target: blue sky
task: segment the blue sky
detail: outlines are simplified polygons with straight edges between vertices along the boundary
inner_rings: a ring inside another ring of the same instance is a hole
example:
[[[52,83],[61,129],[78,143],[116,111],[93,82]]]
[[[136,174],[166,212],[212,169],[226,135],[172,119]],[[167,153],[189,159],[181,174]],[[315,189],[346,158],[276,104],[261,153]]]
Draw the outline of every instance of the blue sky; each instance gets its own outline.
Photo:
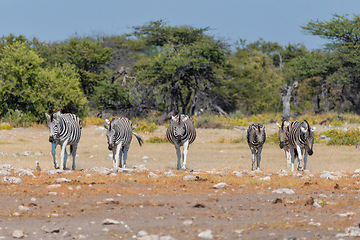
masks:
[[[12,33],[16,35],[22,34],[28,37],[36,37],[40,40],[48,42],[61,41],[75,35],[118,35],[131,32],[131,27],[145,24],[151,21],[162,19],[171,26],[189,25],[198,28],[210,27],[212,30],[207,33],[218,37],[232,44],[241,38],[246,39],[248,43],[262,38],[266,41],[278,42],[282,45],[302,43],[309,49],[321,48],[326,41],[316,36],[306,35],[300,27],[313,20],[329,21],[334,13],[342,15],[347,13],[351,19],[354,14],[360,14],[360,1],[356,0],[240,0],[176,0],[104,0],[100,1],[90,0],[1,0],[0,5],[1,10],[0,19],[0,36],[6,36]]]

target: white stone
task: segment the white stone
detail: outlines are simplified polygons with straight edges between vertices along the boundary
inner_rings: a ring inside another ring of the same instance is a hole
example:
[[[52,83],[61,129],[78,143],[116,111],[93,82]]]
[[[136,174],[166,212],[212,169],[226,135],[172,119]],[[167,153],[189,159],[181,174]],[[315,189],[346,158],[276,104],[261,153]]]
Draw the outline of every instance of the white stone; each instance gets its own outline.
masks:
[[[213,239],[213,236],[211,230],[205,230],[207,231],[200,232],[198,235],[198,237],[205,239]]]
[[[220,182],[222,183],[219,183],[213,186],[214,190],[215,189],[227,188],[228,186],[228,184],[224,182]]]
[[[118,225],[121,223],[119,221],[112,219],[106,218],[108,219],[103,220],[103,225]]]
[[[282,194],[284,193],[287,194],[292,194],[296,193],[292,190],[287,188],[280,188],[282,189],[278,189],[271,192],[276,193]]]

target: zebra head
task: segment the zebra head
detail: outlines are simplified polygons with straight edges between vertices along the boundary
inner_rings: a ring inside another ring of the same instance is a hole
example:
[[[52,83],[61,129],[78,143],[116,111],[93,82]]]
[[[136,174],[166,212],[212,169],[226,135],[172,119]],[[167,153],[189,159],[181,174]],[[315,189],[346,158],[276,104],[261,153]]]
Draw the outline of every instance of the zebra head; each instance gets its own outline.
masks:
[[[110,126],[112,125],[110,121],[107,118],[106,120],[105,119],[106,123],[105,125],[104,123],[104,128],[107,129],[107,133],[106,133],[108,144],[108,148],[109,150],[113,150],[115,143],[115,131],[114,127]]]
[[[248,142],[255,143],[259,145],[261,145],[266,142],[265,141],[266,139],[265,126],[260,124],[253,124],[249,127],[248,132],[249,130],[248,137]]]
[[[288,130],[287,126],[288,127],[290,123],[288,121],[284,120],[281,125],[278,123],[276,123],[279,128],[278,134],[279,136],[279,143],[280,141],[279,145],[280,149],[283,149],[286,143],[286,139]]]
[[[187,120],[188,119],[187,115],[185,118],[181,119],[181,114],[177,115],[179,116],[172,116],[172,127],[174,135],[176,139],[179,144],[182,142],[182,139],[186,133],[186,127],[183,121]]]
[[[304,121],[305,125],[300,127],[302,135],[303,136],[299,136],[304,139],[305,139],[306,144],[305,146],[307,151],[310,156],[313,154],[314,134],[314,131],[317,129],[314,127],[310,127],[309,123],[305,120]]]
[[[46,113],[45,114],[46,117],[48,121],[49,133],[49,142],[52,143],[57,143],[59,139],[59,135],[58,118],[59,117],[61,113],[59,109],[58,111],[56,111],[50,115]]]

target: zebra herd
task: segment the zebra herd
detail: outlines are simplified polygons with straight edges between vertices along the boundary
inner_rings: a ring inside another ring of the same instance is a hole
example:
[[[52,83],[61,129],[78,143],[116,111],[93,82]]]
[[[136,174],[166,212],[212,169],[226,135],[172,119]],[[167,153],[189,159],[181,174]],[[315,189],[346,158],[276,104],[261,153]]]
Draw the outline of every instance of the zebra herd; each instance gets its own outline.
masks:
[[[67,158],[66,146],[70,144],[70,152],[73,158],[72,170],[75,170],[75,161],[77,146],[81,136],[82,125],[80,119],[76,115],[68,113],[63,114],[58,110],[50,115],[46,113],[50,135],[49,136],[49,141],[52,145],[51,155],[52,154],[55,168],[65,169]],[[284,149],[288,167],[291,163],[292,172],[294,167],[295,158],[298,157],[298,170],[306,170],[307,156],[313,154],[314,130],[306,120],[301,122],[297,121],[293,122],[283,121],[281,125],[277,123],[279,130],[280,149]],[[106,133],[108,144],[108,149],[113,152],[113,169],[126,168],[127,153],[132,139],[133,134],[141,147],[143,143],[142,137],[133,132],[132,124],[130,120],[124,117],[119,117],[109,121],[107,118],[104,127],[107,131]],[[177,169],[186,169],[187,155],[190,144],[194,142],[196,138],[196,132],[193,121],[190,117],[184,114],[179,114],[171,117],[170,124],[166,132],[166,136],[169,142],[173,144],[176,150],[177,158]],[[258,124],[251,124],[247,130],[247,141],[252,154],[252,170],[255,170],[255,162],[256,164],[256,170],[260,169],[261,154],[263,146],[266,140],[265,126]],[[61,164],[59,166],[56,160],[55,151],[57,145],[61,146]],[[183,154],[181,154],[180,147],[183,146]],[[303,167],[302,160],[304,161]]]
[[[307,155],[312,155],[313,153],[314,135],[315,127],[312,128],[306,120],[302,121],[289,122],[285,120],[281,125],[278,122],[277,125],[279,128],[279,148],[284,149],[288,167],[291,163],[291,170],[294,171],[295,158],[298,158],[298,165],[297,170],[306,170],[307,159]],[[252,170],[255,170],[255,158],[257,165],[257,170],[260,170],[261,152],[266,139],[265,126],[258,124],[253,124],[248,127],[247,132],[247,141],[253,155],[252,160]],[[304,163],[302,167],[302,159]]]

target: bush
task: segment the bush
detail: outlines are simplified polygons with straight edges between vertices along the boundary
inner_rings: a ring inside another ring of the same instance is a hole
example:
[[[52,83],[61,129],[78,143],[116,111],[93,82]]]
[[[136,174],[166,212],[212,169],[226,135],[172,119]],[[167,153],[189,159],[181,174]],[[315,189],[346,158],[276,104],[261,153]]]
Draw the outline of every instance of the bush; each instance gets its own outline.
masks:
[[[141,121],[137,124],[139,125],[134,129],[134,132],[142,132],[146,133],[150,134],[148,133],[153,133],[154,131],[158,129],[158,127],[153,123],[149,124],[144,121]]]
[[[154,136],[156,137],[152,137],[149,139],[145,141],[148,143],[167,143],[168,141],[166,137],[163,137],[165,138]]]
[[[6,123],[2,123],[1,125],[0,123],[0,130],[9,130],[13,128],[10,124]]]
[[[83,122],[82,120],[83,125],[94,125],[99,126],[104,124],[105,123],[104,119],[93,116],[89,117],[84,118]]]
[[[350,130],[346,131],[334,130],[331,130],[324,132],[321,134],[325,135],[331,139],[327,142],[327,145],[355,145],[359,143],[360,141],[360,131],[358,130]]]

